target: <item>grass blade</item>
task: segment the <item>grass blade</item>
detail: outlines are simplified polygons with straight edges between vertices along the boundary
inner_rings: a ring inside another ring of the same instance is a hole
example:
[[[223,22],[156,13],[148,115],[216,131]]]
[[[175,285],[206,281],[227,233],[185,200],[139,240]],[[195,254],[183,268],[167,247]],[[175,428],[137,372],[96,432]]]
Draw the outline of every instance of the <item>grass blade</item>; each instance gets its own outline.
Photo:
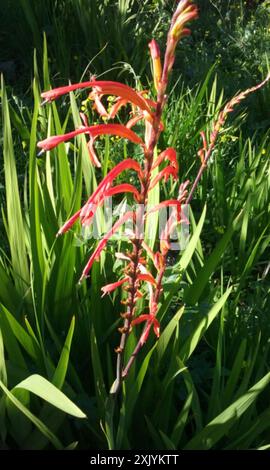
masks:
[[[43,377],[39,375],[34,374],[18,384],[13,388],[15,389],[22,388],[38,396],[57,408],[61,410],[66,413],[78,418],[86,418],[86,416],[72,401],[57,388],[51,383]]]
[[[220,414],[213,420],[197,435],[185,446],[185,449],[190,450],[206,450],[212,448],[228,431],[240,418],[245,412],[254,402],[258,396],[270,382],[270,373],[268,373],[258,382],[243,395]]]

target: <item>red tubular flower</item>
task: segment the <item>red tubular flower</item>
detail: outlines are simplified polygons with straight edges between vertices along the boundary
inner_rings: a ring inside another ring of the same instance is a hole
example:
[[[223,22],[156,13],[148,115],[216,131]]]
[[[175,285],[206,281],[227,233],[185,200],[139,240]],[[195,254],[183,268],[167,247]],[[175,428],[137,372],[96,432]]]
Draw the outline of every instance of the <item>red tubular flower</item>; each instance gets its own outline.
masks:
[[[108,135],[115,135],[120,137],[125,138],[136,144],[144,145],[144,143],[140,137],[132,131],[125,126],[120,124],[103,124],[95,126],[91,126],[85,131],[94,137],[101,135],[107,134]]]
[[[177,173],[179,170],[178,166],[177,155],[175,149],[171,147],[169,147],[160,154],[154,162],[152,166],[152,170],[159,166],[165,159],[170,161],[170,165],[177,169]]]
[[[51,136],[37,143],[37,147],[43,150],[44,151],[48,151],[54,148],[60,144],[73,138],[80,134],[84,133],[83,129],[78,129],[71,132],[61,135]]]
[[[95,88],[92,89],[94,90],[90,93],[89,98],[94,100],[94,104],[93,109],[95,109],[101,117],[109,118],[109,115],[106,110],[101,101],[101,99],[102,95],[99,94]]]
[[[139,198],[139,194],[137,190],[133,185],[127,184],[121,184],[114,187],[108,189],[104,189],[96,198],[95,203],[90,202],[83,207],[80,212],[80,216],[82,225],[85,226],[90,224],[95,214],[98,207],[102,205],[106,197],[109,197],[121,193],[128,192],[133,193],[136,198]]]
[[[57,237],[58,236],[68,231],[74,224],[79,218],[81,213],[81,209],[75,213],[59,230],[57,233]]]
[[[139,178],[143,177],[142,176],[142,171],[141,167],[139,163],[129,158],[121,162],[114,167],[106,176],[101,182],[98,186],[94,192],[87,201],[86,205],[94,202],[100,197],[102,197],[103,193],[109,189],[113,183],[115,178],[121,173],[126,170],[132,169],[138,173]]]
[[[139,178],[142,178],[142,169],[139,163],[129,158],[125,160],[116,165],[106,176],[101,182],[96,189],[92,195],[91,195],[86,204],[88,204],[95,201],[99,194],[107,188],[107,189],[112,185],[115,178],[121,173],[126,170],[131,169],[132,169],[138,173]]]
[[[106,188],[108,189],[113,183],[114,179],[121,173],[125,170],[129,169],[133,169],[138,173],[139,177],[142,177],[142,171],[141,167],[138,162],[131,159],[126,159],[115,166],[106,176],[101,182],[98,186],[94,192],[90,197],[84,206],[69,219],[65,223],[58,231],[57,235],[60,235],[64,233],[69,230],[79,217],[85,217],[87,211],[94,209],[94,205],[98,203]]]
[[[96,154],[94,146],[94,141],[95,143],[96,138],[89,137],[91,138],[87,144],[88,151],[91,163],[98,168],[101,168],[101,164]]]
[[[83,82],[53,89],[45,92],[41,93],[41,95],[45,102],[50,102],[65,94],[79,89],[90,88],[94,88],[96,93],[107,95],[114,95],[118,96],[139,107],[140,109],[145,110],[151,113],[150,107],[146,99],[145,99],[138,93],[130,87],[121,83],[112,81],[97,81],[93,81]]]
[[[141,338],[141,343],[143,344],[147,341],[150,331],[152,324],[153,326],[153,330],[158,339],[160,335],[160,326],[159,322],[153,314],[143,314],[131,321],[131,325],[134,326],[143,322],[147,322],[146,328]]]
[[[128,277],[125,277],[125,278],[121,280],[114,283],[109,284],[102,287],[101,290],[103,293],[102,297],[118,288],[120,286],[127,282],[128,282]]]
[[[111,188],[106,191],[106,197],[113,196],[113,195],[125,192],[128,192],[133,193],[137,200],[139,199],[140,195],[138,191],[134,186],[130,184],[124,183]]]
[[[179,201],[174,199],[170,200],[164,201],[154,206],[148,210],[146,215],[147,215],[163,208],[173,206],[171,207],[176,207],[178,212],[180,212],[181,209],[181,205]]]
[[[149,273],[147,274],[138,274],[137,279],[143,281],[145,281],[151,284],[156,285],[156,282],[153,276]]]
[[[89,126],[90,127],[83,126],[69,133],[58,136],[51,136],[44,140],[37,143],[38,147],[44,150],[50,150],[55,147],[61,143],[69,140],[80,134],[89,134],[93,138],[102,135],[114,135],[128,139],[134,143],[144,145],[144,144],[141,138],[131,130],[120,124],[99,124],[101,125]]]
[[[83,279],[87,276],[94,262],[94,261],[98,259],[101,252],[104,248],[106,245],[108,241],[116,232],[120,226],[124,224],[127,220],[133,219],[134,215],[133,212],[129,211],[130,212],[125,213],[114,225],[111,230],[107,233],[99,243],[98,245],[92,254],[87,264],[84,269],[81,277],[79,281],[79,283],[81,283]]]
[[[156,175],[156,176],[151,182],[149,189],[150,190],[163,178],[165,179],[165,183],[168,179],[170,175],[171,176],[176,180],[178,179],[178,175],[176,170],[175,168],[171,166],[167,166]]]

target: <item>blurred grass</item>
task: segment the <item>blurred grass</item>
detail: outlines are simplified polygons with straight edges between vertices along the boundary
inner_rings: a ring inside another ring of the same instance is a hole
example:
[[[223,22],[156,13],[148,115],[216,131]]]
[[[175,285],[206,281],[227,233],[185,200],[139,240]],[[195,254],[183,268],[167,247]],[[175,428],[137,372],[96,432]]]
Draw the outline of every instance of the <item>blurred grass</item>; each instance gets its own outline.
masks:
[[[51,70],[55,85],[61,84],[68,79],[78,82],[83,72],[86,77],[91,73],[113,79],[124,75],[125,80],[131,81],[134,75],[146,81],[149,73],[147,54],[147,43],[154,35],[160,42],[164,50],[166,33],[175,2],[167,0],[68,0],[36,0],[32,2],[28,0],[6,0],[5,5],[5,15],[0,18],[0,71],[2,63],[8,80],[24,98],[33,74],[32,61],[32,51],[36,48],[38,63],[41,67],[43,52],[43,33],[47,38]],[[220,76],[219,85],[229,96],[235,93],[241,88],[246,88],[265,74],[267,61],[270,53],[269,18],[269,1],[255,2],[252,9],[245,1],[233,2],[229,0],[197,0],[201,14],[193,29],[192,36],[183,40],[178,48],[173,81],[180,75],[186,84],[192,87],[199,82],[215,62]],[[258,128],[267,126],[266,120],[270,118],[267,103],[253,97],[249,125],[254,125]]]
[[[28,87],[29,81],[29,72],[32,68],[30,51],[37,50],[38,63],[42,64],[43,34],[45,32],[48,42],[50,63],[56,83],[61,82],[68,77],[73,80],[79,80],[83,72],[87,75],[92,74],[108,74],[112,78],[124,72],[128,77],[130,63],[138,76],[144,72],[147,62],[147,55],[143,52],[147,47],[147,40],[152,33],[161,29],[162,22],[166,17],[168,22],[170,12],[165,9],[166,1],[161,2],[163,8],[160,11],[160,2],[131,0],[57,0],[37,0],[33,2],[26,0],[7,0],[5,7],[5,19],[1,24],[1,42],[10,46],[4,48],[0,61],[14,61],[14,66],[20,74],[20,82],[15,81],[17,89],[21,91]]]

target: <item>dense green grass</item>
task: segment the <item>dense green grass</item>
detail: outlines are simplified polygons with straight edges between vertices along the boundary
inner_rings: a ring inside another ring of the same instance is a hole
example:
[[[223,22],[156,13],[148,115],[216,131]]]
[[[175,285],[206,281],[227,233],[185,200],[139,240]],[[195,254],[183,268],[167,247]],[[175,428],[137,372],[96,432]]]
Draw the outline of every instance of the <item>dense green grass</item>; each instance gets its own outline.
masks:
[[[132,81],[134,75],[145,79],[149,71],[146,51],[148,42],[154,35],[164,50],[166,33],[175,3],[170,0],[38,0],[32,2],[25,0],[6,0],[5,5],[5,14],[0,21],[0,71],[2,62],[12,61],[7,70],[8,80],[22,96],[29,87],[30,74],[33,76],[32,51],[36,48],[38,64],[42,66],[43,46],[43,33],[47,38],[51,70],[55,85],[60,84],[69,79],[78,81],[84,73],[84,77],[94,74],[113,79],[120,76],[127,81]],[[174,81],[179,75],[192,87],[203,78],[213,63],[217,63],[220,78],[219,84],[228,94],[233,94],[241,88],[246,88],[265,74],[267,58],[270,52],[270,38],[269,1],[255,2],[262,5],[250,9],[245,1],[233,2],[229,0],[198,0],[200,16],[193,28],[193,35],[189,38],[185,38],[179,46],[175,68]],[[256,107],[256,117],[260,116],[260,122],[255,124],[255,114],[251,108],[249,125],[268,126],[265,120],[269,118],[269,108],[255,99],[252,108]]]
[[[43,36],[45,32],[48,42],[50,61],[52,72],[55,76],[55,83],[68,79],[79,80],[84,72],[86,76],[90,74],[104,74],[112,78],[124,73],[125,77],[129,79],[133,68],[138,76],[144,72],[147,62],[147,56],[144,52],[147,47],[148,40],[152,33],[161,34],[169,20],[172,6],[168,7],[167,1],[156,2],[151,0],[140,1],[136,0],[36,0],[32,2],[25,0],[7,0],[5,20],[1,26],[2,33],[0,37],[3,41],[2,56],[0,60],[15,61],[16,75],[20,76],[19,83],[15,81],[17,89],[22,90],[28,86],[29,72],[32,68],[32,50],[36,48],[38,63],[42,64]]]

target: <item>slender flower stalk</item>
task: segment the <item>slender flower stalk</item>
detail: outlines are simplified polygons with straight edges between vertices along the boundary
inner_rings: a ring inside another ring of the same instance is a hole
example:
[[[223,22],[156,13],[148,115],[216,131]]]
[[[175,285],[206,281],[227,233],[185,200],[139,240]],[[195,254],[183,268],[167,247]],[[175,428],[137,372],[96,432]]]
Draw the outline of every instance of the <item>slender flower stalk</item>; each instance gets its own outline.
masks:
[[[268,73],[267,77],[260,83],[246,90],[241,92],[234,97],[225,105],[224,109],[220,112],[216,121],[213,125],[211,135],[208,143],[204,132],[201,132],[201,135],[203,143],[203,147],[198,151],[198,155],[201,160],[201,165],[195,180],[189,193],[186,203],[189,204],[191,201],[194,193],[199,183],[203,173],[207,166],[210,157],[216,145],[217,140],[221,130],[224,126],[229,114],[234,111],[235,106],[239,104],[250,94],[258,90],[267,84],[270,80],[270,73]]]
[[[101,287],[102,297],[111,293],[119,287],[127,294],[122,302],[125,311],[120,314],[124,323],[119,327],[120,341],[115,350],[117,354],[116,379],[111,388],[111,394],[115,395],[120,391],[123,381],[126,377],[139,352],[147,341],[152,330],[158,339],[160,332],[160,326],[157,318],[162,291],[162,283],[166,268],[167,255],[171,246],[171,235],[176,226],[185,220],[182,210],[182,205],[190,202],[216,144],[219,133],[226,121],[228,115],[246,96],[262,87],[270,79],[270,75],[260,84],[245,91],[232,98],[220,113],[213,127],[209,142],[202,131],[203,148],[198,152],[201,162],[200,170],[188,194],[189,180],[179,185],[178,197],[162,201],[145,212],[150,192],[159,181],[171,178],[179,181],[179,168],[176,151],[171,147],[164,150],[154,159],[155,150],[160,136],[164,128],[162,121],[162,113],[167,101],[167,90],[170,73],[174,64],[176,47],[181,38],[192,33],[185,25],[198,17],[198,7],[190,0],[180,0],[173,16],[167,38],[165,54],[162,59],[158,43],[153,39],[149,44],[155,89],[157,95],[156,102],[149,98],[146,89],[139,92],[119,82],[94,80],[66,86],[43,92],[42,96],[45,103],[50,102],[69,92],[81,89],[91,89],[89,96],[93,103],[93,110],[108,121],[116,118],[119,111],[124,106],[131,106],[131,115],[126,125],[115,123],[108,123],[93,126],[89,125],[87,117],[81,112],[82,126],[64,135],[50,137],[38,143],[38,147],[44,151],[49,151],[58,145],[82,134],[89,137],[88,147],[90,160],[95,167],[103,166],[95,152],[94,145],[95,139],[101,135],[114,135],[127,139],[136,145],[140,145],[144,155],[143,164],[130,157],[118,164],[106,175],[81,209],[71,216],[59,230],[57,235],[61,235],[68,231],[78,220],[84,226],[91,224],[97,209],[105,202],[106,198],[129,192],[137,209],[129,211],[120,217],[98,243],[84,268],[79,282],[83,281],[88,275],[94,263],[98,261],[101,253],[113,235],[129,220],[133,223],[130,240],[131,249],[124,253],[116,253],[115,257],[126,264],[119,280]],[[162,231],[158,249],[154,251],[147,244],[144,238],[143,228],[149,214],[168,207],[172,211]],[[131,357],[125,358],[127,340],[131,330],[143,323],[144,327]],[[135,172],[138,186],[127,183],[115,184],[115,180],[122,172],[131,170]],[[143,295],[148,301],[147,312],[138,312],[137,302]],[[140,121],[144,122],[144,139],[130,129]],[[113,95],[113,103],[108,107],[107,95]],[[156,175],[153,171],[161,166],[160,170]]]

